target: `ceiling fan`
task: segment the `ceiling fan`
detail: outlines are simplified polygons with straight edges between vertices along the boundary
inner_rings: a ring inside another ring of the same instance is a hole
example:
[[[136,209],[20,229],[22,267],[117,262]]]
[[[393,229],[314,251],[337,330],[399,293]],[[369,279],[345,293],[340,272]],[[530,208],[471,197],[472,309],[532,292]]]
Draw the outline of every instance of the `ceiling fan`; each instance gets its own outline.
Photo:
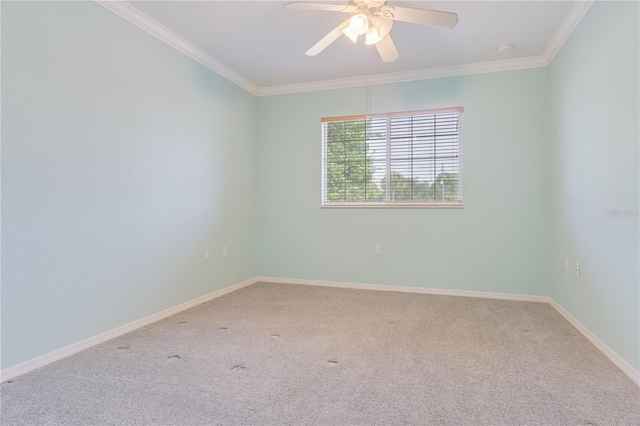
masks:
[[[392,62],[398,58],[399,54],[389,33],[395,21],[399,21],[440,27],[453,28],[458,22],[457,13],[402,7],[387,6],[386,0],[355,0],[349,5],[342,5],[318,3],[292,2],[285,5],[285,9],[308,10],[328,11],[348,13],[352,15],[329,33],[305,53],[309,56],[316,56],[343,34],[347,36],[355,43],[360,35],[365,35],[365,45],[375,45],[383,62]]]

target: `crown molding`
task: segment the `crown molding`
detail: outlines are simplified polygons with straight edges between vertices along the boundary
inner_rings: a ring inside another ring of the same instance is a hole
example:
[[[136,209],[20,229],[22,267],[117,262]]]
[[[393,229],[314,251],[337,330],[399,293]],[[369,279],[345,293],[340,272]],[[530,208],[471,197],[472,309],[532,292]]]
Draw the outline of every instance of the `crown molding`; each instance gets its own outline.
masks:
[[[377,85],[456,76],[488,73],[542,67],[547,66],[542,56],[531,57],[452,66],[425,69],[412,71],[364,76],[287,85],[262,87],[259,91],[259,96],[268,96],[298,93],[323,90],[338,89],[371,85]]]
[[[94,2],[133,24],[203,65],[252,94],[258,96],[260,89],[257,85],[248,79],[196,47],[192,44],[172,31],[124,1],[118,0],[114,1],[108,0],[94,0]]]
[[[549,65],[587,12],[595,0],[576,0],[541,56],[530,57],[424,69],[412,71],[345,78],[284,85],[260,87],[242,75],[206,53],[125,1],[119,0],[93,0],[98,4],[152,35],[198,62],[252,94],[259,97],[366,86],[448,77],[544,67]]]
[[[532,68],[545,67],[549,65],[585,15],[595,0],[577,0],[572,6],[544,51],[542,55],[515,59],[434,68],[405,72],[374,75],[287,85],[260,87],[258,96],[269,96],[354,87],[385,84],[448,77],[525,69]]]
[[[553,60],[562,47],[595,1],[596,0],[577,0],[567,14],[556,32],[542,54],[546,66],[548,66]]]

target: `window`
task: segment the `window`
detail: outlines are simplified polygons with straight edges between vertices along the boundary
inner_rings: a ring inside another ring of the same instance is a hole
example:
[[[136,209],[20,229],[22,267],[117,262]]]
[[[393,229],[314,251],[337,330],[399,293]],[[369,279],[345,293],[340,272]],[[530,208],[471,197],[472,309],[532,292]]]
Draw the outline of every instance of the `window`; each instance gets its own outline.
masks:
[[[446,109],[362,116],[322,118],[323,171],[322,184],[322,205],[328,207],[398,207],[458,207],[462,206],[462,159],[461,128],[463,107]]]

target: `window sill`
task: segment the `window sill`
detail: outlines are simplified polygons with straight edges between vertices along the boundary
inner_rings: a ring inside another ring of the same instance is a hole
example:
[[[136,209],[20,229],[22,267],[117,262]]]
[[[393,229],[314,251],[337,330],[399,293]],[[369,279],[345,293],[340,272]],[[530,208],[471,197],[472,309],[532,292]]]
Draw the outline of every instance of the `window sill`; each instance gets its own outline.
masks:
[[[427,203],[421,202],[395,202],[391,203],[379,202],[360,202],[354,203],[342,202],[338,203],[334,202],[326,202],[321,205],[322,208],[404,208],[462,208],[462,201],[451,201],[449,202],[431,202]]]

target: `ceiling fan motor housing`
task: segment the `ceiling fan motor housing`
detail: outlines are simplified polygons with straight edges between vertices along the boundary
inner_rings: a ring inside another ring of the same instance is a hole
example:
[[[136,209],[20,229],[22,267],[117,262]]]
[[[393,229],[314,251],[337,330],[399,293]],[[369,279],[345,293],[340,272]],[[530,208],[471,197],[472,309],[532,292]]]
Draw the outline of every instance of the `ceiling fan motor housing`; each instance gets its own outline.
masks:
[[[352,3],[356,13],[360,13],[365,14],[371,17],[378,16],[387,19],[394,19],[393,12],[394,8],[386,5],[386,1],[376,0],[356,0]]]

